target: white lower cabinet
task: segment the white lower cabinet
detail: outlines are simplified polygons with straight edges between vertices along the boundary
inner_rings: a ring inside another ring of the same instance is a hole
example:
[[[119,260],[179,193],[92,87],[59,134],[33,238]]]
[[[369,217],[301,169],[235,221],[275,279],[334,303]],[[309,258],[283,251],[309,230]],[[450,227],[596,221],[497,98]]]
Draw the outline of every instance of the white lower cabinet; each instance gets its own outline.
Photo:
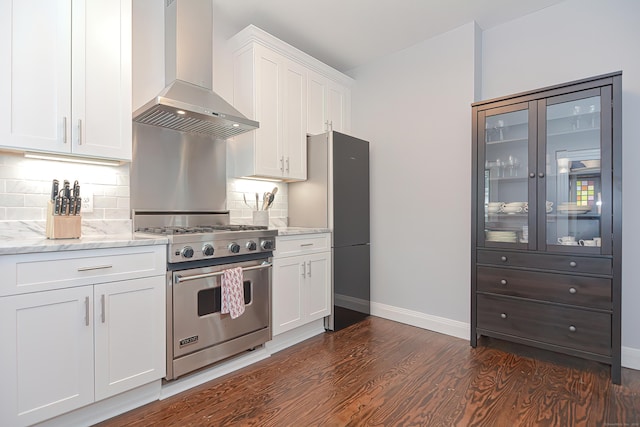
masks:
[[[100,400],[145,384],[164,376],[166,367],[165,350],[165,277],[149,277],[139,279],[98,285],[94,287],[95,309],[95,401]]]
[[[273,263],[273,336],[277,335],[329,315],[331,311],[331,253],[329,244],[330,234],[315,234],[311,235],[279,236],[277,240]]]
[[[78,256],[83,262],[100,261],[95,267],[104,269],[103,277],[91,270],[79,271],[92,276],[92,281],[105,283],[66,287],[64,281],[52,281],[53,290],[30,292],[0,297],[0,404],[0,425],[25,426],[40,422],[159,379],[165,376],[165,274],[109,282],[109,271],[114,267],[104,263],[109,257],[104,255],[109,251],[99,250],[100,256],[95,258]],[[10,266],[38,265],[48,257],[43,254],[3,256],[0,273]],[[160,262],[164,256],[156,251],[165,251],[164,245],[149,250]],[[62,264],[70,261],[68,252],[56,260]],[[139,249],[132,256],[145,253]],[[5,289],[16,286],[4,283]],[[159,264],[157,273],[164,273]],[[69,276],[79,273],[69,270]],[[127,251],[118,250],[117,256]],[[40,271],[41,275],[46,276],[46,271]]]

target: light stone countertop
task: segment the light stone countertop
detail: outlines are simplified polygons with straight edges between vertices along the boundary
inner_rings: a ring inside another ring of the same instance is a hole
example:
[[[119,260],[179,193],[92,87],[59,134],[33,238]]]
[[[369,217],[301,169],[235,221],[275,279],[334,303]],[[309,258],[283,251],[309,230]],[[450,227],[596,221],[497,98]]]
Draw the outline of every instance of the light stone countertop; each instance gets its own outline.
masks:
[[[278,236],[299,235],[306,234],[325,233],[329,233],[331,229],[325,228],[298,227],[277,227],[278,232]]]
[[[160,236],[134,236],[131,231],[131,220],[83,220],[82,227],[82,237],[78,239],[46,239],[45,234],[45,221],[0,221],[0,255],[20,254],[46,252],[139,246],[156,245],[163,245],[168,243],[168,238]]]

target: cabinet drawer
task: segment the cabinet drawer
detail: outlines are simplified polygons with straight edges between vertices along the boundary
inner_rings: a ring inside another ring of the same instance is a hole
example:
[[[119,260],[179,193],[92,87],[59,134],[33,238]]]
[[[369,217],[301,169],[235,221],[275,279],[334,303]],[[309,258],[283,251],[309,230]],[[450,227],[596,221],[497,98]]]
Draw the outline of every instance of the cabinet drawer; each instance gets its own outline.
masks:
[[[133,247],[124,249],[118,248],[28,254],[24,255],[12,255],[0,257],[0,271],[4,280],[0,284],[0,296],[100,283],[166,274],[166,246],[162,245]]]
[[[292,256],[296,255],[326,251],[329,251],[331,247],[330,242],[330,233],[323,233],[321,234],[312,234],[288,236],[278,236],[276,239],[276,249],[273,255],[279,257],[284,256]]]
[[[598,257],[589,257],[569,255],[562,255],[505,251],[478,250],[477,255],[477,263],[482,264],[489,264],[505,266],[522,267],[541,269],[593,274],[612,275],[612,261],[610,258]]]
[[[607,356],[611,354],[611,315],[603,313],[557,306],[538,302],[516,300],[487,295],[477,295],[477,328],[492,331],[578,350],[586,351]]]
[[[562,274],[535,272],[493,267],[477,267],[477,291],[493,293],[569,304],[609,310],[612,308],[611,280],[604,278],[577,276]]]

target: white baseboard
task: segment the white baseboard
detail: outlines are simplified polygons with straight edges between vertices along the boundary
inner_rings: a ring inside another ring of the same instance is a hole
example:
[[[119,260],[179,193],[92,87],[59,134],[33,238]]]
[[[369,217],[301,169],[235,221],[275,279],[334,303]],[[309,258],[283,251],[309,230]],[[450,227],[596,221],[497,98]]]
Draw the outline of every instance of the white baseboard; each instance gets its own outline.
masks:
[[[371,302],[371,314],[380,317],[444,334],[459,338],[466,339],[470,339],[470,324],[441,317],[430,315],[416,311],[405,309],[375,302]]]
[[[622,346],[621,352],[622,366],[628,368],[636,370],[640,370],[640,349],[638,349]]]
[[[270,357],[270,352],[264,347],[251,351],[244,352],[233,358],[214,365],[210,368],[177,379],[163,384],[159,399],[164,399],[187,390],[245,367],[264,359]]]
[[[57,427],[80,426],[90,426],[137,408],[152,402],[158,400],[162,381],[158,380],[151,383],[92,404],[60,416],[45,421],[36,425],[39,427]]]
[[[371,302],[371,314],[380,317],[444,334],[463,339],[470,340],[470,324],[406,309],[379,303]],[[623,346],[622,349],[621,365],[626,368],[640,370],[640,349],[637,349]]]
[[[323,319],[319,319],[312,322],[276,336],[270,341],[265,344],[265,346],[270,353],[273,354],[292,346],[312,337],[325,332]]]

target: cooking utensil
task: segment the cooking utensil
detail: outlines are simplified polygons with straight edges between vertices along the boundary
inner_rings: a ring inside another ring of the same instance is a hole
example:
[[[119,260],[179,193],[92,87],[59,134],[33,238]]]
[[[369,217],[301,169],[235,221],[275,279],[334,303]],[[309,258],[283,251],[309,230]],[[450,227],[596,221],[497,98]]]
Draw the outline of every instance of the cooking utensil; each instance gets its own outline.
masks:
[[[266,210],[268,207],[269,200],[271,196],[271,193],[269,192],[265,192],[263,198],[263,203],[262,210]]]
[[[269,197],[269,198],[266,209],[269,209],[271,206],[275,198],[275,196],[272,192]]]
[[[249,208],[253,210],[253,206],[252,206],[247,202],[246,195],[247,194],[243,193],[243,198],[245,205]]]
[[[259,195],[256,191],[255,195],[256,207],[256,211],[259,210]]]

